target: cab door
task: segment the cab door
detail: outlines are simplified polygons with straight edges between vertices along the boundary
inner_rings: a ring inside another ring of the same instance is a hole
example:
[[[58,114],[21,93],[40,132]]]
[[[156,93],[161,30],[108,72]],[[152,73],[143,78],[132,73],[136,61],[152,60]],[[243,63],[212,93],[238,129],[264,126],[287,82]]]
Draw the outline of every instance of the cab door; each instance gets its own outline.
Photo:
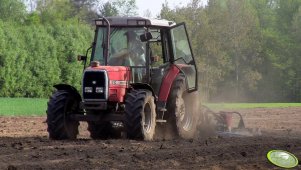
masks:
[[[187,86],[189,91],[193,91],[197,90],[197,70],[196,65],[190,43],[186,28],[185,23],[181,23],[179,24],[174,26],[170,28],[169,38],[170,44],[171,62],[174,64],[185,74],[187,82]]]

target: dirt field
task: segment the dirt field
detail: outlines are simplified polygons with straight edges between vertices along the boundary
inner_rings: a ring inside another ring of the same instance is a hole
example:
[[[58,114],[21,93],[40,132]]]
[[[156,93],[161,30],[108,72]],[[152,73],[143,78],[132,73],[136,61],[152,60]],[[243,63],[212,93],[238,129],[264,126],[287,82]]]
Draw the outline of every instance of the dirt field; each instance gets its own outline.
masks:
[[[254,109],[238,110],[244,115],[246,126],[250,128],[260,128],[263,136],[244,137],[214,136],[192,140],[181,140],[159,141],[148,142],[127,140],[91,140],[87,131],[85,123],[81,123],[79,140],[74,141],[53,141],[48,139],[46,128],[45,117],[0,117],[0,169],[214,169],[212,170],[227,169],[231,170],[238,169],[279,169],[270,164],[266,158],[267,151],[274,149],[283,149],[291,152],[301,160],[301,108],[267,109]],[[301,169],[300,163],[297,169]]]

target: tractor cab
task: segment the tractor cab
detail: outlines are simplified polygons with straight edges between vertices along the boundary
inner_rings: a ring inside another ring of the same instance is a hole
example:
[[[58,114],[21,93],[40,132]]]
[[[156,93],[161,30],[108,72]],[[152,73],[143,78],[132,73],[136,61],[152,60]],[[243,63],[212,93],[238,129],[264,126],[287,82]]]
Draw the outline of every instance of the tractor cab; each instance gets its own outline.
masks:
[[[107,29],[106,27],[97,27],[97,33],[95,41],[96,42],[92,53],[91,61],[99,61],[100,65],[111,66],[125,66],[130,68],[132,73],[132,83],[147,83],[146,77],[147,71],[147,61],[148,57],[146,49],[147,49],[146,45],[147,43],[140,40],[140,35],[144,34],[145,31],[143,27],[135,27],[131,28],[121,27],[111,27],[109,36],[106,35]],[[106,47],[108,50],[106,54]],[[109,41],[103,41],[107,39]]]
[[[171,21],[138,17],[109,17],[95,20],[96,30],[90,63],[97,62],[103,66],[124,66],[130,68],[131,73],[130,83],[139,83],[152,84],[157,95],[159,95],[160,84],[163,77],[172,64],[175,64],[181,71],[187,75],[187,81],[189,89],[193,91],[197,89],[197,80],[195,63],[184,23],[177,25]]]

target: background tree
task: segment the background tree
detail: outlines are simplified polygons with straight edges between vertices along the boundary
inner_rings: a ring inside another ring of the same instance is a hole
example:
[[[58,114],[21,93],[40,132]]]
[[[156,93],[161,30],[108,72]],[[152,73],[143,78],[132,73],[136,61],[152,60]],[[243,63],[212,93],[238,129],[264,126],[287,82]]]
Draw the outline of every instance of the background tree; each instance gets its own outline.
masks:
[[[5,21],[23,22],[25,18],[26,14],[26,8],[24,4],[21,0],[0,0],[0,20]]]
[[[224,1],[215,1],[219,4],[216,9],[221,11],[217,20],[217,22],[212,22],[219,28],[223,28],[220,30],[214,30],[219,34],[217,38],[221,45],[222,50],[231,63],[231,67],[228,67],[229,72],[225,74],[225,76],[223,80],[219,82],[218,90],[216,98],[219,99],[229,96],[234,96],[236,101],[237,99],[244,100],[245,96],[250,96],[256,89],[258,81],[261,79],[261,74],[258,70],[262,60],[259,54],[261,50],[260,41],[259,23],[256,14],[256,12],[248,0],[243,1],[228,0]]]
[[[137,11],[136,0],[116,0],[112,2],[114,3],[113,4],[117,7],[118,11],[118,14],[121,16],[133,16],[137,15]]]
[[[178,6],[172,9],[167,2],[162,4],[160,18],[172,20],[178,23],[185,21],[187,26],[198,67],[201,92],[203,99],[210,101],[220,101],[293,102],[300,102],[301,92],[300,87],[301,81],[299,64],[301,60],[301,0],[243,0],[239,1],[233,0],[208,0],[207,6],[201,5],[203,1],[199,0],[192,0],[185,6]],[[76,61],[75,55],[84,53],[93,40],[93,28],[90,21],[101,16],[132,16],[137,14],[136,0],[116,0],[112,1],[96,0],[0,0],[0,97],[48,97],[53,89],[52,85],[58,83],[66,83],[73,84],[79,88],[80,84],[82,65]]]
[[[79,21],[83,21],[87,23],[93,23],[95,22],[91,22],[96,18],[97,18],[97,14],[95,10],[95,6],[97,6],[98,2],[97,0],[70,0],[73,7],[74,7],[73,16],[75,16],[77,17]]]
[[[55,24],[60,21],[73,21],[77,18],[74,18],[74,11],[76,11],[75,7],[72,4],[69,0],[38,0],[36,9],[39,14],[40,14],[41,22],[45,24]]]
[[[112,4],[112,3],[108,1],[109,2],[104,3],[100,8],[99,11],[99,15],[102,16],[117,16],[119,12],[116,6]]]
[[[97,7],[98,11],[97,11],[99,16],[133,16],[137,15],[137,10],[136,1],[134,0],[114,0],[112,1],[108,1],[104,3],[99,2],[100,6],[98,5]]]

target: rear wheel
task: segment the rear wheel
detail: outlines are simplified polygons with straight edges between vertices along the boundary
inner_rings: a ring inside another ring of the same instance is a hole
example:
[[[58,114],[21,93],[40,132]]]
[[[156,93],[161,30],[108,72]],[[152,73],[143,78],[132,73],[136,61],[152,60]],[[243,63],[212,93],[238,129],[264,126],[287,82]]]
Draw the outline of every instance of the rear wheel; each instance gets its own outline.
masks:
[[[199,105],[197,92],[188,93],[186,90],[185,80],[184,76],[180,75],[175,79],[175,80],[172,86],[167,105],[168,113],[168,123],[171,123],[173,128],[177,133],[177,135],[183,138],[188,139],[192,138],[195,136],[198,118],[198,105]]]
[[[124,121],[127,133],[128,138],[132,139],[143,140],[152,140],[154,136],[155,132],[156,120],[156,114],[155,107],[154,98],[151,92],[147,90],[132,90],[130,93],[129,92],[125,101],[126,105],[125,106],[125,121]]]
[[[77,98],[69,92],[64,90],[59,90],[54,93],[51,97],[48,103],[47,114],[47,123],[48,127],[47,129],[49,134],[49,138],[57,140],[68,139],[76,139],[76,138],[78,134],[78,130],[79,122],[77,121],[72,120],[68,117],[72,114],[78,114],[79,112],[79,102]]]

